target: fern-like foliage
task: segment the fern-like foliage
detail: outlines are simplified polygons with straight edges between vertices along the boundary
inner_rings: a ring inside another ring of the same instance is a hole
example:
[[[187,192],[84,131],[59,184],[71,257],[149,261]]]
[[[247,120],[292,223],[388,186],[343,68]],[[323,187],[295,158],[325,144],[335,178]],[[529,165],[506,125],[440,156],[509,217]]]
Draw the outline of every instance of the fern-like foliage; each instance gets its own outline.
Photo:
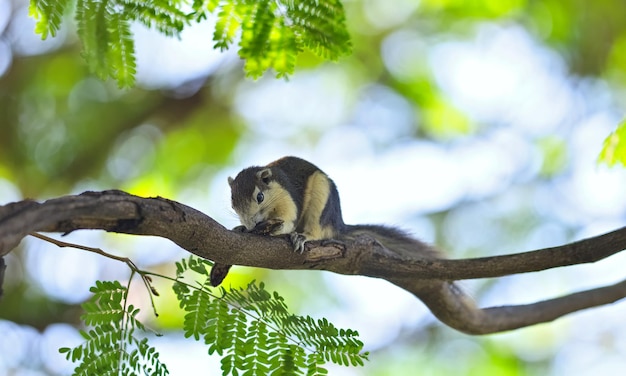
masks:
[[[298,35],[303,36],[301,39],[303,45],[311,50],[318,55],[328,59],[335,60],[347,52],[346,47],[351,48],[350,37],[345,26],[345,18],[342,3],[338,0],[329,0],[325,1],[285,1],[287,4],[287,15],[292,21],[295,29]]]
[[[241,34],[239,54],[246,62],[245,69],[248,75],[257,78],[270,68],[275,70],[279,78],[293,73],[297,54],[307,48],[317,55],[326,59],[335,60],[351,51],[351,42],[346,28],[344,10],[339,0],[260,0],[254,1],[228,0],[219,2],[220,10],[214,35],[215,47],[224,49],[231,45],[236,35],[237,30],[241,27]]]
[[[134,85],[136,67],[134,42],[130,28],[131,22],[136,21],[157,29],[168,36],[178,35],[183,29],[188,20],[188,15],[179,10],[180,0],[152,0],[148,1],[118,0],[77,0],[75,16],[77,25],[77,33],[83,43],[83,55],[90,69],[102,79],[109,77],[115,78],[120,87],[130,87]]]
[[[210,262],[193,256],[176,263],[177,273],[176,278],[161,276],[173,281],[173,289],[185,314],[183,328],[186,337],[201,340],[208,346],[208,353],[221,356],[222,375],[321,375],[328,374],[323,364],[331,362],[341,365],[361,366],[369,354],[362,351],[363,345],[355,331],[339,329],[325,319],[320,320],[291,314],[281,296],[266,290],[263,284],[250,283],[247,288],[233,289],[227,292],[224,288],[215,289],[210,287],[209,278]],[[147,338],[137,338],[136,332],[145,332],[145,327],[136,317],[140,310],[127,303],[128,289],[116,281],[110,282],[97,281],[90,291],[95,295],[81,307],[86,311],[80,318],[91,328],[80,332],[86,342],[74,348],[61,348],[67,359],[78,363],[73,375],[168,375],[167,367],[159,361],[159,354],[148,343]],[[155,277],[159,275],[133,269],[133,274],[139,273],[150,282],[149,274]]]
[[[240,373],[254,375],[282,374],[295,375],[303,374],[312,375],[326,374],[323,363],[332,362],[341,365],[363,365],[368,356],[367,352],[362,352],[363,345],[356,331],[339,329],[324,319],[316,320],[308,316],[304,317],[290,314],[282,296],[266,291],[263,284],[250,283],[245,289],[232,289],[228,292],[221,287],[219,297],[211,293],[208,275],[209,262],[193,257],[177,263],[177,282],[172,286],[182,307],[186,312],[184,323],[185,337],[202,338],[207,345],[209,354],[216,353],[221,356],[221,367],[224,375],[236,375]],[[194,286],[183,282],[183,276],[192,270],[199,279]]]
[[[74,375],[83,375],[87,376],[98,375],[168,375],[168,370],[159,360],[159,355],[154,348],[149,345],[147,338],[140,339],[134,334],[137,329],[145,331],[144,325],[135,318],[140,310],[130,305],[126,305],[128,289],[116,281],[112,282],[97,281],[95,286],[89,290],[94,294],[90,300],[82,305],[85,313],[81,318],[91,329],[80,332],[86,342],[74,348],[62,348],[58,350],[66,355],[67,359],[79,363],[74,371]]]
[[[35,31],[45,39],[49,36],[55,36],[61,25],[63,14],[70,0],[31,0],[29,8],[29,15],[38,20],[35,27]]]
[[[228,49],[239,38],[239,56],[246,61],[244,68],[247,75],[257,78],[269,69],[273,69],[278,77],[288,76],[294,72],[297,54],[306,48],[324,59],[335,60],[351,51],[351,42],[346,27],[343,6],[339,0],[76,0],[75,13],[78,35],[83,44],[83,54],[90,69],[103,79],[110,77],[115,79],[121,87],[133,87],[136,70],[134,41],[130,28],[131,22],[139,22],[168,36],[177,36],[188,24],[206,19],[208,14],[213,13],[217,18],[213,39],[215,48],[222,50]],[[69,0],[30,0],[30,15],[37,19],[36,30],[44,38],[55,35],[61,25]]]

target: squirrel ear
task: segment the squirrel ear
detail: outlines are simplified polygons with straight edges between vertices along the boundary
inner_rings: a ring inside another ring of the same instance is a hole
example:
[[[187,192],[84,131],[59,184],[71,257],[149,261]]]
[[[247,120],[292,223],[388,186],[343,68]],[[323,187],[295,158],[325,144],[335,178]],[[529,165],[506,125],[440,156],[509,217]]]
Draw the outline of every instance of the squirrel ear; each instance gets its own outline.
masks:
[[[269,179],[272,175],[272,172],[270,168],[265,168],[257,172],[257,176],[261,181],[262,179],[263,183],[268,184],[269,180]]]
[[[229,176],[227,180],[228,180],[229,187],[230,186],[231,186],[231,188],[234,181],[234,179],[233,178]]]

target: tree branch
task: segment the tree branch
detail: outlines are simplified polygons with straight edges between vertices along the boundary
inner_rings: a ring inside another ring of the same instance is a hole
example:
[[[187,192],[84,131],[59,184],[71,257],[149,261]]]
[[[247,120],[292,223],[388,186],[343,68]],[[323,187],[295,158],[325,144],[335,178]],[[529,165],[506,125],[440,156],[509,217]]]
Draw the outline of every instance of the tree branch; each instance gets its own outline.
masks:
[[[3,257],[0,257],[0,298],[2,298],[3,294],[3,287],[6,265]]]
[[[262,236],[228,230],[206,215],[188,206],[162,198],[142,198],[119,191],[102,191],[52,199],[42,203],[28,200],[0,206],[0,256],[7,254],[29,233],[38,231],[67,233],[80,229],[101,229],[106,231],[139,235],[152,235],[167,238],[193,254],[223,264],[245,265],[273,269],[322,269],[348,275],[363,275],[385,279],[410,292],[423,301],[440,320],[454,328],[471,334],[482,334],[508,330],[553,320],[565,314],[586,308],[611,303],[626,296],[626,281],[613,285],[527,305],[497,307],[481,309],[451,281],[462,279],[493,277],[596,261],[626,249],[626,227],[606,234],[562,246],[511,255],[461,260],[431,259],[417,249],[414,255],[397,254],[367,235],[358,235],[342,244],[335,242],[311,242],[303,254],[294,253],[287,238]]]
[[[402,261],[402,270],[397,270],[397,275],[414,275],[417,270],[427,278],[435,278],[456,280],[499,277],[514,274],[533,272],[559,267],[596,262],[626,249],[626,227],[602,235],[559,246],[520,253],[487,257],[452,260],[442,259],[432,260],[410,259]]]

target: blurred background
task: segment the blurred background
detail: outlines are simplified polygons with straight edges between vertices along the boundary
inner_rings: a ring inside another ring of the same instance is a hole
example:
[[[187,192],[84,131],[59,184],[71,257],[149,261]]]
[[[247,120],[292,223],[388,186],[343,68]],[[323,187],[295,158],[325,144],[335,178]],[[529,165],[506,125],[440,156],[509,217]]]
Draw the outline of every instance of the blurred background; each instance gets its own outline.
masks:
[[[212,19],[185,29],[180,39],[164,37],[137,24],[134,28],[138,65],[137,88],[123,91],[88,74],[70,16],[56,37],[43,41],[35,33],[25,0],[0,0],[0,204],[28,198],[42,200],[60,195],[115,188],[145,196],[160,195],[198,208],[230,228],[239,223],[230,207],[227,177],[252,164],[262,165],[287,154],[309,159],[330,175],[339,186],[346,223],[383,223],[400,226],[445,250],[453,258],[487,256],[555,246],[626,225],[626,170],[596,164],[603,140],[623,118],[626,107],[626,2],[611,0],[393,0],[344,1],[355,53],[337,63],[326,63],[305,52],[299,57],[297,72],[287,81],[267,76],[255,82],[245,78],[236,51],[222,53],[212,50]],[[339,326],[358,330],[371,356],[364,368],[331,367],[331,375],[580,375],[617,374],[626,370],[626,302],[575,313],[551,323],[479,338],[462,334],[439,323],[415,297],[381,280],[320,272],[263,270],[235,266],[224,285],[241,286],[256,278],[283,295],[293,312],[327,318]],[[31,237],[5,258],[8,266],[0,308],[0,375],[66,375],[74,368],[56,349],[79,344],[80,303],[89,297],[88,289],[96,279],[128,279],[130,271],[121,263],[73,249],[61,249]],[[626,255],[618,255],[597,263],[491,280],[465,281],[461,284],[483,306],[528,303],[623,280]],[[152,317],[146,291],[137,283],[131,291],[133,302],[143,307],[143,319],[166,336],[152,340],[173,375],[219,373],[219,359],[208,356],[205,346],[185,340],[178,330],[183,320],[168,283],[155,281],[162,296],[157,301],[159,319]],[[63,239],[130,257],[143,268],[173,275],[173,261],[188,255],[168,240],[80,231]]]

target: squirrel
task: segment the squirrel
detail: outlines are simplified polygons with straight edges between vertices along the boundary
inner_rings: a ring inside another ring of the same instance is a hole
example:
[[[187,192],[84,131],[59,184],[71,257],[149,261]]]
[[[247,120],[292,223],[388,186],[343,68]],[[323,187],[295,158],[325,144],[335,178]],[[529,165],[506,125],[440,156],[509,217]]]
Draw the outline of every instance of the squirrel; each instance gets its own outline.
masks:
[[[394,227],[379,225],[346,225],[343,220],[338,190],[332,179],[315,165],[303,159],[291,156],[287,156],[270,163],[264,167],[254,166],[243,169],[235,178],[228,177],[231,192],[232,208],[237,214],[242,224],[234,230],[252,232],[256,228],[268,222],[281,223],[272,227],[271,236],[289,235],[295,252],[304,252],[306,242],[316,240],[327,240],[338,241],[351,239],[356,235],[365,233],[375,239],[388,249],[399,254],[407,253],[422,252],[424,257],[438,258],[438,252],[433,248],[412,237],[402,230]],[[225,277],[231,265],[216,263],[211,272],[210,281],[213,286],[219,285]]]

